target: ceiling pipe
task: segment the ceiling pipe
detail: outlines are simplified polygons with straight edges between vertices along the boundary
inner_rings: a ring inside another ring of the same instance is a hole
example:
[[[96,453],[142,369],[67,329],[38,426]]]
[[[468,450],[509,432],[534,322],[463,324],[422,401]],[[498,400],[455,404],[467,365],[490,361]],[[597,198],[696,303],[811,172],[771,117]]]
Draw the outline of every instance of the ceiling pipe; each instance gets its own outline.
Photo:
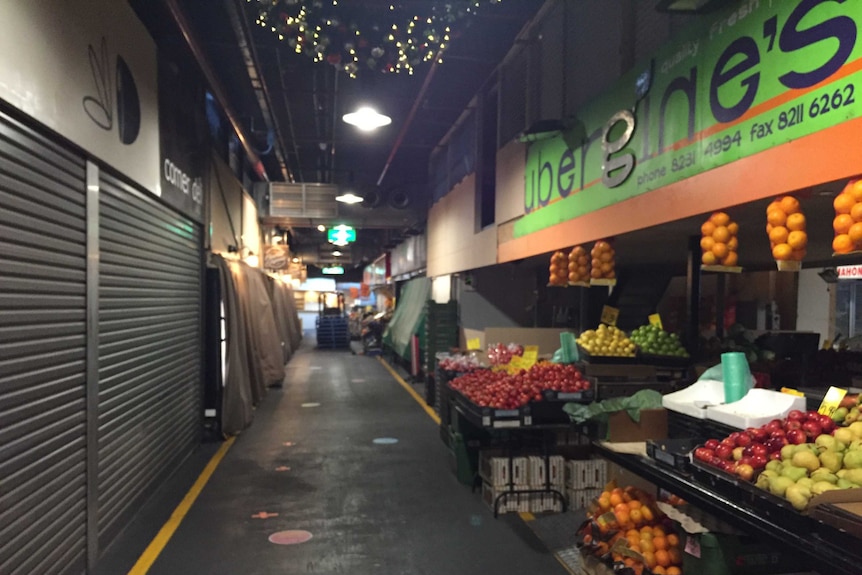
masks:
[[[377,186],[381,185],[407,133],[426,93],[436,72],[444,50],[440,50],[434,58],[434,60],[424,80],[421,88],[414,101],[410,111],[405,121],[379,177],[377,181]]]
[[[255,93],[264,122],[268,130],[275,135],[277,144],[274,151],[280,169],[284,180],[290,182],[295,181],[285,160],[285,146],[281,131],[273,115],[272,101],[266,81],[259,68],[256,49],[252,41],[247,18],[240,0],[224,0],[223,3],[228,13],[231,26],[235,34],[238,46],[244,61],[250,84]]]
[[[285,76],[282,65],[281,51],[276,47],[275,52],[283,102],[288,121],[291,139],[293,146],[293,151],[295,158],[297,171],[294,175],[300,183],[304,181],[302,174],[299,144],[296,136],[292,113],[289,100],[287,96],[287,89],[284,77]]]
[[[203,50],[182,10],[178,4],[178,0],[164,0],[174,20],[205,77],[216,100],[222,108],[229,121],[258,177],[265,181],[270,181],[259,156],[246,135],[245,131],[232,107],[218,78]]]

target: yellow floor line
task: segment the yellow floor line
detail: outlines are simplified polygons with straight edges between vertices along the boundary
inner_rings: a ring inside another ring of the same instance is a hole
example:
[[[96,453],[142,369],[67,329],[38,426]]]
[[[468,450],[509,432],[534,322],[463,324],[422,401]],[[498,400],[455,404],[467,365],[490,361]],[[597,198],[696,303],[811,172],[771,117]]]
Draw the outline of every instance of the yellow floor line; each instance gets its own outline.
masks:
[[[438,426],[441,422],[440,418],[433,408],[427,405],[423,398],[402,378],[382,357],[378,356],[378,360],[393,377],[413,398],[425,411]]]
[[[221,445],[219,449],[212,457],[193,485],[173,512],[171,516],[142,554],[129,572],[129,575],[145,575],[152,566],[182,521],[221,461],[234,442],[236,438],[231,437]]]
[[[440,419],[438,415],[424,400],[382,357],[378,356],[377,359],[399,384],[401,385],[438,425],[440,425]],[[565,562],[558,554],[553,553],[553,556],[570,575],[578,575]],[[531,513],[527,512],[520,512],[519,515],[521,519],[527,523],[535,520],[535,516]]]

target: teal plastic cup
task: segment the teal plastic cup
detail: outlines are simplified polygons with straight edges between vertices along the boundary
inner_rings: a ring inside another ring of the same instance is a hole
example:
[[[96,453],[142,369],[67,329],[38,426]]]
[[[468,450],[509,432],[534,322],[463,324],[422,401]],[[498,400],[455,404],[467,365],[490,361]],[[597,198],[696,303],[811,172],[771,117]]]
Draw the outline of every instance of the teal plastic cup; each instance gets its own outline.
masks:
[[[738,352],[730,352],[722,354],[721,359],[723,383],[724,387],[725,403],[730,403],[735,402],[743,398],[749,390],[750,378],[750,369],[744,353]]]

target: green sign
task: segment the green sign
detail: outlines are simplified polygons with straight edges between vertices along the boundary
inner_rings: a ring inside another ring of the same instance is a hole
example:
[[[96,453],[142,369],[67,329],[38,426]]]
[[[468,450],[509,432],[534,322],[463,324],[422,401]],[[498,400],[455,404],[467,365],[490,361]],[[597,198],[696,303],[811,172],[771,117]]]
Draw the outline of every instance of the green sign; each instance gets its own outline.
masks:
[[[683,39],[659,51],[651,62],[621,78],[611,90],[577,114],[580,125],[566,134],[532,144],[528,152],[525,179],[525,216],[515,223],[514,237],[518,238],[838,124],[862,116],[862,42],[858,40],[862,9],[859,0],[745,0],[699,21]],[[635,94],[637,78],[652,68],[652,87],[639,102]],[[729,187],[745,183],[728,182]]]
[[[323,267],[321,271],[326,275],[344,275],[344,268],[341,266],[331,266],[329,267]]]
[[[349,226],[342,225],[328,229],[327,234],[328,242],[343,245],[356,241],[356,233],[355,229]]]

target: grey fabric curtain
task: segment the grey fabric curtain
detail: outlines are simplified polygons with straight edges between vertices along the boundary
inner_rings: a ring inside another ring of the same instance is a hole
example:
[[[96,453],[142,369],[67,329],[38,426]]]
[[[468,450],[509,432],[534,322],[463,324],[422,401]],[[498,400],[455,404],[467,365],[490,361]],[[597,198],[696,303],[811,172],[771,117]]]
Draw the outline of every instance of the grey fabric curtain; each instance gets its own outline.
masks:
[[[258,269],[243,264],[243,269],[248,280],[249,318],[254,327],[255,348],[261,369],[263,389],[272,385],[281,384],[285,376],[284,360],[281,345],[281,339],[276,323],[273,305],[266,284],[268,280],[266,275]]]
[[[222,299],[224,304],[226,333],[226,372],[224,377],[222,395],[222,431],[227,435],[235,435],[248,426],[253,418],[253,406],[250,382],[251,378],[247,353],[247,334],[234,274],[231,269],[231,265],[238,266],[236,263],[230,264],[220,256],[214,254],[211,261],[219,270]]]

